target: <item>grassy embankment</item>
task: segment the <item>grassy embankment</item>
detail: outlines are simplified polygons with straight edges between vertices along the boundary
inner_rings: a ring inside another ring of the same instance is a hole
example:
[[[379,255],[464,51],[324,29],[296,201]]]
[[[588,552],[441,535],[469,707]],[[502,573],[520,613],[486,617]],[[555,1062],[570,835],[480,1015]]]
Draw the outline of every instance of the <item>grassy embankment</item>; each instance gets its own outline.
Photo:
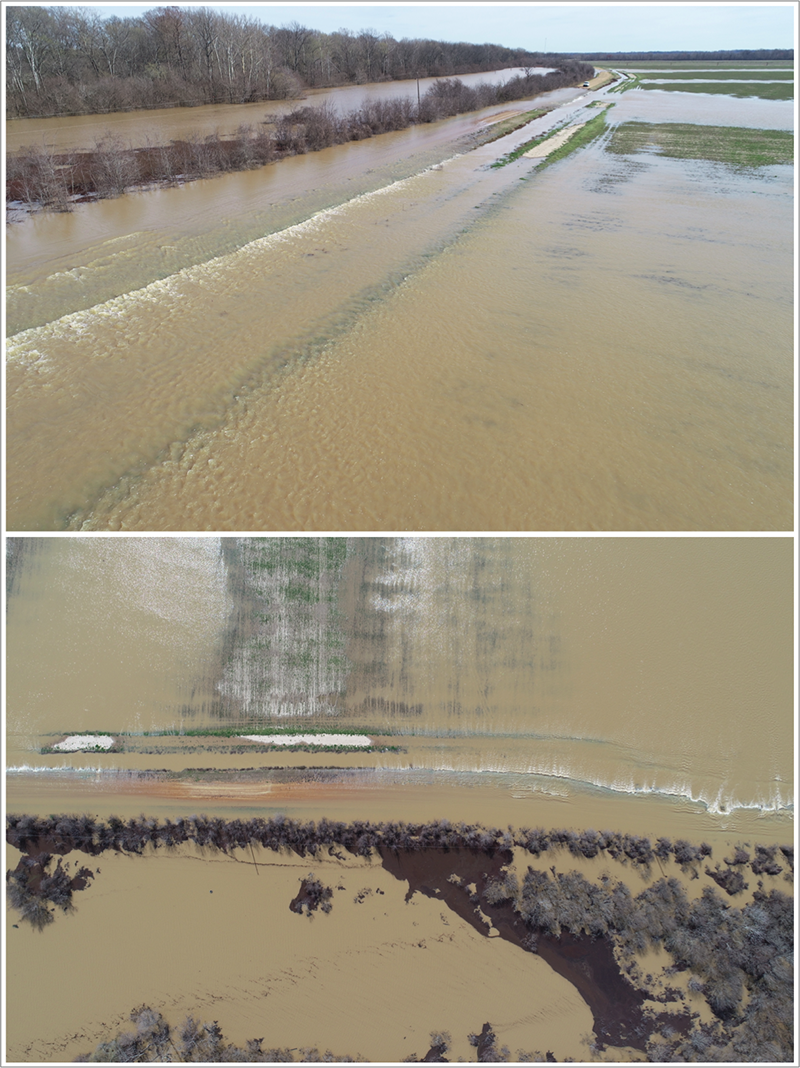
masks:
[[[605,130],[605,110],[588,121],[572,135],[566,143],[545,157],[537,169],[541,170],[543,165],[562,159],[567,155],[590,142]],[[557,127],[524,143],[494,162],[491,166],[495,168],[500,168],[524,156],[526,152],[552,139],[566,128],[566,123]]]
[[[547,156],[538,170],[542,169],[562,159],[593,141],[606,130],[606,108],[604,110],[592,118],[563,145]]]
[[[640,80],[638,76],[629,76],[619,84],[609,89],[609,93],[622,93],[640,86]]]
[[[757,167],[793,163],[793,135],[790,131],[708,126],[689,124],[626,122],[614,128],[607,150],[619,154],[634,154],[655,148],[659,154],[673,158],[706,160],[741,167]]]
[[[595,91],[608,85],[617,80],[617,75],[613,74],[610,70],[602,69],[596,77],[590,80],[589,86],[592,91]]]
[[[489,144],[541,117],[549,113],[553,108],[541,108],[528,111],[505,119],[488,127],[486,135],[480,138],[480,145]]]

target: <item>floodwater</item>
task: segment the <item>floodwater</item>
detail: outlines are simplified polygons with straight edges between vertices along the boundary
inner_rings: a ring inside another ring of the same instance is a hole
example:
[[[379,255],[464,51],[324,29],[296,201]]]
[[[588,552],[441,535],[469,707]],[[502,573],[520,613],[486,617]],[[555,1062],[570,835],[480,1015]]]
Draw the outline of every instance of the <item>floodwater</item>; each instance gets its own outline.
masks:
[[[585,120],[587,95],[575,90],[550,95],[558,109],[518,133],[475,149],[476,135],[499,108],[282,162],[273,167],[80,207],[72,216],[40,215],[8,228],[8,525],[10,529],[277,530],[786,530],[792,527],[792,170],[788,166],[738,174],[720,165],[606,154],[602,140],[537,176],[531,159],[490,170],[491,161],[558,122]],[[644,119],[791,128],[792,103],[630,92],[617,96],[610,120]]]
[[[11,540],[20,553],[12,569],[8,609],[9,806],[29,800],[51,812],[88,804],[119,806],[119,790],[142,809],[165,788],[173,806],[227,798],[239,805],[293,805],[299,785],[156,785],[110,774],[157,768],[217,767],[223,777],[238,768],[286,765],[343,770],[309,773],[311,787],[338,804],[352,796],[362,817],[369,796],[382,808],[390,796],[446,798],[448,818],[459,818],[453,798],[472,793],[524,821],[530,805],[557,825],[596,826],[602,813],[623,830],[700,838],[718,829],[786,837],[793,809],[792,704],[792,541],[787,539],[220,539],[75,539]],[[343,726],[374,734],[403,751],[363,754],[224,753],[217,738],[131,738],[124,753],[40,755],[64,733],[226,726],[246,728],[267,723],[296,728]]]
[[[6,123],[7,151],[14,151],[27,146],[43,146],[55,152],[91,150],[97,142],[109,137],[120,139],[126,147],[138,147],[169,142],[199,133],[204,136],[216,133],[223,137],[232,136],[241,125],[259,125],[269,116],[286,114],[299,107],[332,104],[341,114],[356,109],[371,100],[408,97],[417,100],[417,80],[374,83],[330,89],[310,89],[301,99],[228,105],[223,104],[186,108],[164,108],[98,115],[88,115],[34,119],[13,119]],[[466,85],[503,83],[525,72],[520,67],[458,77]],[[419,90],[422,95],[441,78],[419,78]],[[534,68],[532,73],[545,74],[551,68]]]
[[[7,589],[9,812],[178,817],[200,812],[245,819],[283,814],[300,819],[481,822],[486,826],[597,828],[709,843],[718,862],[738,843],[788,844],[793,812],[792,538],[159,538],[66,537],[8,539]],[[186,1016],[218,1021],[227,1039],[240,1044],[262,1035],[266,1046],[308,1047],[385,1062],[426,1054],[431,1030],[450,1030],[453,1057],[475,1058],[467,1039],[488,1020],[511,1051],[551,1050],[558,1059],[592,1060],[592,1012],[575,987],[537,955],[524,953],[489,929],[481,934],[433,895],[413,894],[374,858],[232,850],[225,854],[189,846],[132,856],[108,851],[92,865],[96,878],[75,897],[76,910],[40,932],[23,923],[8,926],[8,1059],[32,1064],[69,1061],[129,1026],[130,1008],[147,1003],[178,1027]],[[364,730],[403,751],[344,754],[225,752],[226,738],[144,735],[147,730],[205,727],[265,725]],[[672,861],[644,873],[601,856],[589,861],[555,850],[545,863],[623,881],[635,895],[663,874],[682,879],[690,899],[712,884],[702,869],[693,881]],[[123,752],[41,754],[65,732],[128,732]],[[334,890],[331,915],[296,916],[287,907],[310,869]],[[792,891],[781,873],[758,881],[767,890]],[[659,974],[669,957],[646,954],[642,970]],[[604,1060],[636,1060],[635,1050],[607,1048]],[[169,779],[139,772],[164,768],[180,773]],[[687,993],[690,1006],[710,1018],[703,1001]],[[6,864],[14,868],[20,855],[9,846]],[[520,874],[532,859],[516,850]],[[279,761],[296,771],[266,773]],[[662,975],[671,988],[684,976]]]

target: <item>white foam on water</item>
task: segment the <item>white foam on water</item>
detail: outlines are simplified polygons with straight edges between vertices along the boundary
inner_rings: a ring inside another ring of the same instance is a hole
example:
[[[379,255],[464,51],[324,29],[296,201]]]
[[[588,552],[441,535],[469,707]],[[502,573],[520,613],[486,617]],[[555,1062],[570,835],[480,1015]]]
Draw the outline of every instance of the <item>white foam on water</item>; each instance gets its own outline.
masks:
[[[108,749],[112,747],[114,743],[114,739],[108,736],[86,735],[73,735],[56,744],[52,748],[57,750],[74,752],[89,749]]]
[[[368,747],[372,745],[371,739],[364,735],[357,735],[300,734],[296,735],[253,735],[237,736],[242,739],[272,745],[282,745],[287,746],[304,744],[329,747],[340,746],[349,746]]]
[[[184,268],[162,279],[158,279],[139,289],[117,296],[97,305],[70,313],[41,326],[30,328],[8,338],[6,342],[7,359],[12,362],[30,362],[29,346],[49,337],[83,335],[104,320],[112,322],[119,319],[138,304],[163,307],[170,297],[179,298],[179,285],[184,282],[200,283],[230,267],[240,267],[243,258],[254,253],[259,255],[286,244],[300,236],[317,234],[331,219],[344,215],[353,208],[402,189],[418,179],[433,173],[435,168],[431,166],[414,175],[398,180],[376,190],[361,194],[343,203],[318,212],[306,220],[252,241],[233,252]],[[442,161],[436,169],[459,158],[459,153]]]

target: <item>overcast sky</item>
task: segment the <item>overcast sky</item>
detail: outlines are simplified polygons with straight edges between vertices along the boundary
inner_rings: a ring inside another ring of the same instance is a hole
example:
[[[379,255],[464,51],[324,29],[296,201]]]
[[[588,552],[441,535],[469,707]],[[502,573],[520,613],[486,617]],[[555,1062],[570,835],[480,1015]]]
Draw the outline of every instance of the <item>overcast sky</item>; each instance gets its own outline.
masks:
[[[178,6],[213,8],[252,15],[267,24],[282,26],[294,21],[326,33],[345,27],[356,32],[368,28],[400,38],[425,37],[440,40],[498,44],[557,52],[707,50],[754,48],[789,48],[794,46],[796,3],[735,3],[703,4],[672,2],[648,4],[560,3],[462,3],[350,4],[218,4],[198,2]],[[98,9],[104,16],[129,14],[138,15],[161,4],[156,2],[148,4],[83,4]]]

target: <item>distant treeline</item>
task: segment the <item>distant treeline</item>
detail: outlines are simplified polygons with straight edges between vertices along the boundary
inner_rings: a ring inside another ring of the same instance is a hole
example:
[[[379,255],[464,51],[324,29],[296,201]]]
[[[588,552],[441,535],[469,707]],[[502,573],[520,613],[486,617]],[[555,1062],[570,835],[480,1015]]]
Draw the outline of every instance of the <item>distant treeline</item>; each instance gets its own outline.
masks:
[[[575,58],[590,60],[594,59],[611,62],[662,60],[700,60],[704,61],[757,60],[793,60],[794,54],[793,49],[760,49],[754,50],[693,51],[643,52],[611,52],[575,54]]]
[[[530,829],[504,830],[441,820],[423,824],[322,821],[304,823],[283,816],[245,820],[200,816],[161,821],[143,816],[127,820],[112,816],[105,821],[86,816],[7,816],[7,842],[25,854],[16,869],[7,873],[10,904],[40,930],[52,921],[48,901],[70,911],[72,891],[83,887],[93,874],[83,867],[71,880],[60,863],[50,872],[51,857],[77,850],[95,856],[109,849],[142,854],[146,847],[170,849],[187,842],[225,852],[256,843],[273,851],[290,850],[300,856],[336,855],[336,846],[368,859],[377,851],[385,867],[439,899],[474,925],[478,906],[503,936],[525,950],[545,954],[565,938],[614,947],[626,973],[647,990],[651,977],[642,978],[636,956],[663,947],[673,958],[672,974],[690,971],[689,990],[703,996],[714,1014],[714,1022],[702,1024],[687,1013],[663,1020],[638,1008],[636,1030],[629,1040],[657,1063],[688,1061],[791,1061],[793,1053],[793,898],[759,884],[751,902],[740,909],[727,904],[710,885],[692,902],[678,880],[665,874],[635,897],[625,884],[604,875],[594,884],[578,872],[545,871],[529,865],[521,881],[509,868],[515,846],[537,859],[557,848],[587,859],[603,854],[645,869],[671,857],[695,878],[699,864],[713,853],[709,845],[611,832]],[[723,864],[737,870],[748,863],[754,874],[776,874],[793,865],[793,846],[756,847],[754,857],[740,844]],[[509,1060],[507,1052],[492,1045],[492,1060]],[[266,1059],[257,1045],[251,1051],[253,1060]],[[474,857],[489,858],[474,871]],[[452,863],[440,863],[445,853],[452,853]],[[427,1059],[442,1060],[445,1048]],[[466,873],[454,883],[449,873]],[[101,1055],[93,1059],[129,1059]]]
[[[132,109],[224,103],[242,103],[299,97],[305,87],[325,87],[432,76],[441,77],[515,67],[560,66],[566,57],[543,56],[520,49],[491,44],[455,43],[425,39],[396,39],[369,29],[356,33],[346,29],[326,34],[294,22],[282,27],[263,24],[257,18],[204,7],[157,6],[140,17],[105,17],[89,7],[9,7],[7,11],[6,82],[8,118],[109,112]]]
[[[217,133],[134,150],[113,137],[97,143],[93,152],[55,154],[40,146],[29,146],[7,157],[6,200],[68,211],[73,200],[119,196],[134,185],[192,180],[226,172],[259,167],[275,160],[357,140],[505,102],[529,98],[565,86],[578,84],[593,74],[592,66],[569,60],[561,69],[545,74],[516,76],[503,83],[484,83],[469,87],[458,79],[443,79],[433,84],[418,101],[410,97],[368,101],[352,111],[340,115],[333,106],[301,107],[275,120],[274,126],[241,126],[234,137],[223,139]]]

